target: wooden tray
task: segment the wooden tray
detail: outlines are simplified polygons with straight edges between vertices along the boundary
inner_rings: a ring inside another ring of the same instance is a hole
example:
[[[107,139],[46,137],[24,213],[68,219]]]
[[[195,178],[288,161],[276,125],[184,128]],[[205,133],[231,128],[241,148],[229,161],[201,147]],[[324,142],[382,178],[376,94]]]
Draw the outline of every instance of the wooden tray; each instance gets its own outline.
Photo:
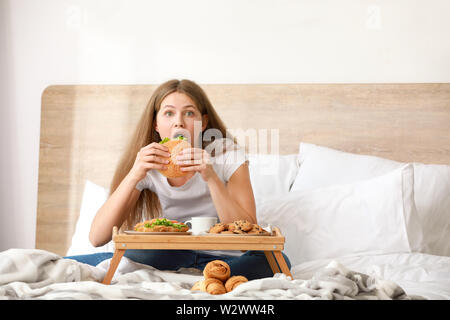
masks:
[[[213,234],[192,235],[178,236],[180,235],[123,234],[119,234],[113,231],[113,239],[116,249],[171,249],[202,250],[267,250],[274,251],[272,250],[282,251],[284,248],[285,238],[278,228],[274,227],[271,236],[264,236],[235,235],[229,236]]]
[[[225,236],[225,237],[229,236],[233,237],[240,236],[249,237],[253,237],[258,236],[256,237],[267,236],[272,236],[274,235],[270,233],[256,234],[222,234],[214,233],[210,233],[208,234],[204,234],[202,235],[215,236],[221,237]]]
[[[178,235],[124,234],[118,234],[118,229],[115,225],[113,228],[113,240],[115,247],[115,251],[108,271],[103,280],[102,284],[110,284],[116,270],[122,257],[127,249],[160,249],[183,250],[239,250],[243,251],[254,250],[258,250],[263,251],[274,274],[278,272],[282,272],[292,278],[290,271],[281,252],[284,248],[285,238],[277,227],[274,227],[271,236],[257,236],[239,235],[227,236],[214,234],[192,235],[186,235],[182,236]]]
[[[187,231],[189,232],[145,232],[130,230],[125,230],[124,232],[125,234],[136,235],[191,235],[191,232]]]

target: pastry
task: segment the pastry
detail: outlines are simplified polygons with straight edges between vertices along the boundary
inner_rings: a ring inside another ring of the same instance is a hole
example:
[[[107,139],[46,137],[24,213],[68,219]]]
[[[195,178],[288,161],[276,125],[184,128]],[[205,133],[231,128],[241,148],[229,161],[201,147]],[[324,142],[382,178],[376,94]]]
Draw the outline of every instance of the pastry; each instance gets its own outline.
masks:
[[[230,277],[230,269],[229,265],[225,262],[220,260],[215,260],[208,263],[205,267],[203,272],[205,279],[200,281],[196,282],[191,289],[193,291],[203,291],[212,294],[224,294],[233,290],[239,285],[248,281],[246,277],[238,275]]]
[[[248,282],[248,280],[246,277],[237,275],[239,276],[233,276],[228,279],[225,284],[226,291],[229,292],[231,291],[238,286],[243,283]]]
[[[220,280],[213,278],[208,278],[200,282],[200,290],[214,295],[221,294],[225,294],[227,291],[224,285]]]
[[[170,154],[169,162],[166,170],[158,170],[161,174],[169,178],[183,177],[188,174],[188,171],[181,171],[180,166],[176,164],[176,158],[179,152],[187,148],[191,148],[191,144],[187,141],[185,137],[180,136],[177,138],[173,139],[165,138],[159,143],[167,147]]]
[[[193,291],[201,291],[201,285],[203,281],[201,280],[202,281],[197,281],[193,286],[191,289]]]
[[[215,278],[221,281],[226,281],[230,276],[230,269],[229,265],[225,262],[220,260],[213,260],[206,265],[203,271],[203,276],[204,274],[205,279]]]

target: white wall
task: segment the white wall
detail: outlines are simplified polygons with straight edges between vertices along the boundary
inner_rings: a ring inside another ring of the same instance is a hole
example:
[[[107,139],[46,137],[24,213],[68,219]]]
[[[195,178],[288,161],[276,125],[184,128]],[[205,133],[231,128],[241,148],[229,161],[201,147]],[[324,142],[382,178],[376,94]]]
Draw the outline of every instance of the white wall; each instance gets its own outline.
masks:
[[[171,78],[188,78],[200,83],[286,83],[317,82],[334,83],[405,82],[450,82],[450,1],[446,0],[283,0],[246,0],[139,1],[103,0],[0,0],[0,136],[1,145],[0,168],[0,251],[12,248],[34,248],[39,154],[40,112],[40,98],[45,86],[56,84],[147,84],[160,83]]]

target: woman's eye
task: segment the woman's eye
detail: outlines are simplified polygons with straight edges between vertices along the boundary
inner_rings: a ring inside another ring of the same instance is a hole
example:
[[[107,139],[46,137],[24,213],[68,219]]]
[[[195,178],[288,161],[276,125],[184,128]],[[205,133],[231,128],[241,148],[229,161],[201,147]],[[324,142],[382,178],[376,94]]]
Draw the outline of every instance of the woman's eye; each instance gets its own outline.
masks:
[[[190,116],[194,116],[196,114],[192,111],[188,111],[187,110],[186,115],[190,117]],[[172,116],[173,114],[173,112],[171,111],[167,111],[163,114],[167,116]]]

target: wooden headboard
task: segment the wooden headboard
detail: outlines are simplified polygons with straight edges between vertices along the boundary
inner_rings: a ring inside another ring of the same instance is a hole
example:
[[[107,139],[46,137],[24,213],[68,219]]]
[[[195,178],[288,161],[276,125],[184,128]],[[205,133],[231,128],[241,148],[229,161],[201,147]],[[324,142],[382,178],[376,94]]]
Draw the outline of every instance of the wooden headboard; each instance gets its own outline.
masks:
[[[300,140],[354,153],[373,155],[405,162],[417,162],[441,164],[450,164],[450,84],[245,84],[227,85],[218,84],[214,85],[202,85],[218,113],[229,129],[279,129],[279,154],[297,153]],[[59,85],[46,88],[42,96],[36,247],[64,255],[69,247],[79,213],[86,179],[108,189],[116,165],[126,142],[149,99],[156,85]]]

